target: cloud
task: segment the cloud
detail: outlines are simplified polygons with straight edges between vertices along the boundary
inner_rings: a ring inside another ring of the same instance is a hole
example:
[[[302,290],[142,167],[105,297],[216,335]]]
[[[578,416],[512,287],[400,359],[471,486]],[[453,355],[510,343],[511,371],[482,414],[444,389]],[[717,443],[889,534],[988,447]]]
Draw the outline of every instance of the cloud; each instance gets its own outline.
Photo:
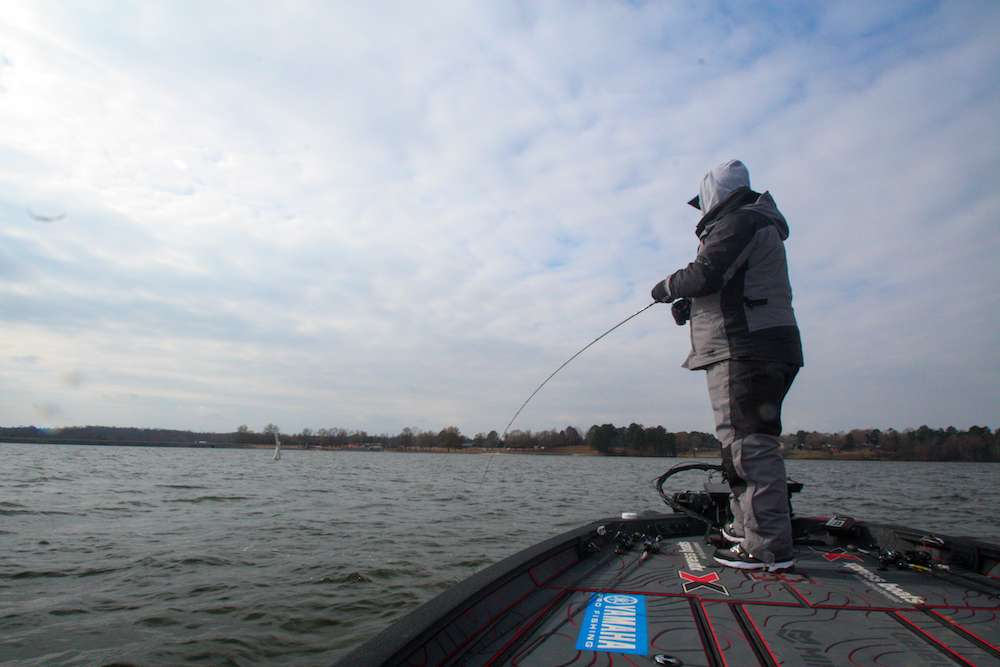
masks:
[[[42,404],[46,420],[228,430],[242,423],[280,423],[285,431],[331,426],[383,431],[454,424],[469,432],[501,428],[534,387],[576,349],[646,303],[651,283],[693,258],[695,212],[684,206],[707,167],[733,156],[747,160],[755,187],[771,189],[793,226],[788,248],[807,365],[789,397],[787,428],[996,424],[997,198],[990,185],[997,166],[997,10],[991,3],[772,6],[577,3],[255,8],[90,4],[85,7],[28,3],[12,6],[0,31],[0,123],[11,129],[0,146],[0,424],[32,421]],[[688,335],[655,308],[588,351],[534,399],[515,426],[535,428],[633,421],[679,429],[712,428],[702,374],[682,371]],[[42,224],[26,210],[64,218]]]

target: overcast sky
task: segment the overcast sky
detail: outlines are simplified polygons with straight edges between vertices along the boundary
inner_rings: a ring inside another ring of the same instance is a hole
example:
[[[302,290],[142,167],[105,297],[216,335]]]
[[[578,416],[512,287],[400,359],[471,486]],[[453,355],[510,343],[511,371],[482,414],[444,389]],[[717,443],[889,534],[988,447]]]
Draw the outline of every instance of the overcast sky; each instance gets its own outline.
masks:
[[[755,190],[770,190],[792,227],[787,249],[806,363],[785,405],[785,430],[1000,424],[1000,186],[1000,2],[966,2],[755,3],[657,2],[142,3],[40,2],[4,2],[0,27],[0,425],[127,425],[225,431],[276,423],[286,432],[330,426],[381,432],[458,425],[466,434],[502,428],[534,387],[572,353],[613,324],[647,304],[653,283],[695,258],[697,211],[685,205],[709,167],[732,157],[747,162]],[[548,384],[514,425],[530,429],[635,422],[678,430],[714,428],[703,373],[683,370],[689,335],[658,305],[599,343]]]

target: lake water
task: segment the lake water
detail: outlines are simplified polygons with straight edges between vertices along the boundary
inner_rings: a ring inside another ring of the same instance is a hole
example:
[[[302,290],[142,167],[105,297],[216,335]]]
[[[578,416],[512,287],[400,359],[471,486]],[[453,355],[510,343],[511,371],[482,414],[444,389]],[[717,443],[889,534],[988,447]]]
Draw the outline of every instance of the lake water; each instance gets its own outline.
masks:
[[[92,665],[124,660],[143,665],[328,665],[396,618],[479,569],[540,540],[592,520],[627,511],[665,510],[650,482],[676,459],[450,455],[288,451],[275,463],[269,451],[0,445],[0,665]],[[788,461],[789,474],[807,485],[795,505],[799,514],[839,512],[954,535],[974,535],[1000,543],[1000,464]],[[700,487],[698,475],[690,472],[688,488]]]

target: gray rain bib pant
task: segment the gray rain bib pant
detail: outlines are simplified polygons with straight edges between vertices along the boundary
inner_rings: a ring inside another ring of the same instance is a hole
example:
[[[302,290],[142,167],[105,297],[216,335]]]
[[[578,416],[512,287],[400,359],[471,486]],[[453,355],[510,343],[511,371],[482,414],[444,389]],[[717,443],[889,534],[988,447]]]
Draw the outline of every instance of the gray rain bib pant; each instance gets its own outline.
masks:
[[[733,517],[733,529],[736,534],[745,536],[741,546],[756,558],[768,562],[790,556],[793,548],[785,469],[778,437],[781,433],[781,405],[798,371],[798,365],[769,361],[755,361],[731,359],[714,363],[706,368],[709,393],[715,417],[717,436],[722,444],[723,465],[731,485],[730,507]]]

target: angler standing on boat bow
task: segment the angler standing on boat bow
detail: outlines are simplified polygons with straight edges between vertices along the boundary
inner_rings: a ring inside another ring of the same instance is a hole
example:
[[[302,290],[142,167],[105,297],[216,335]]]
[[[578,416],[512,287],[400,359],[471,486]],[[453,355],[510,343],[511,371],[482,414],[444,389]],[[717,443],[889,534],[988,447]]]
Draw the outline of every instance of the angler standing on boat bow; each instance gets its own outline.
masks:
[[[734,520],[723,528],[723,536],[735,546],[715,552],[714,559],[722,565],[744,569],[784,569],[794,564],[785,470],[778,437],[781,433],[781,405],[803,361],[800,337],[791,303],[792,296],[783,241],[789,236],[788,224],[770,194],[752,191],[747,167],[739,160],[730,160],[712,169],[703,178],[698,196],[687,202],[704,213],[695,230],[700,243],[695,261],[654,285],[653,300],[673,304],[672,313],[679,326],[690,320],[692,349],[683,366],[691,370],[707,370],[708,390],[722,447],[723,464],[732,489],[729,503]]]

